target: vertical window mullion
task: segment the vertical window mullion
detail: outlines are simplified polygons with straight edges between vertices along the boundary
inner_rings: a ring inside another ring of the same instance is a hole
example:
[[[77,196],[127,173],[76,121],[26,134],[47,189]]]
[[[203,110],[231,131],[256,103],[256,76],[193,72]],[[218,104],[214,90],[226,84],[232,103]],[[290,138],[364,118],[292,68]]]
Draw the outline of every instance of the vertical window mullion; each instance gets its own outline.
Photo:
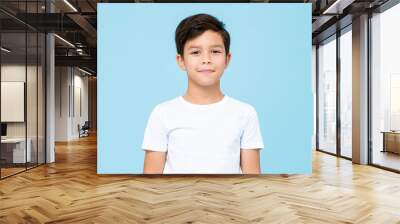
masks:
[[[40,165],[39,164],[39,83],[38,85],[39,70],[39,33],[37,29],[36,36],[36,80],[36,166]],[[36,13],[39,14],[39,1],[37,0],[36,3]]]
[[[24,110],[25,130],[25,170],[27,170],[27,151],[28,147],[27,134],[27,127],[28,123],[27,114],[27,91],[28,87],[27,85],[28,77],[27,79],[28,67],[28,27],[26,22],[25,25],[25,85],[24,92],[25,90],[24,97]],[[27,4],[28,4],[27,0],[25,2],[25,21],[27,21],[27,12],[28,14],[27,8]]]
[[[340,53],[340,39],[341,33],[339,29],[338,29],[336,33],[336,152],[337,156],[341,156],[341,111],[340,104],[341,96],[340,98],[341,91],[340,87],[341,77]]]
[[[319,44],[317,44],[316,47],[316,122],[316,148],[318,151],[319,147]]]
[[[372,81],[371,83],[372,77],[372,72],[371,74],[372,68],[371,60],[372,54],[372,32],[371,28],[372,12],[370,11],[368,12],[367,27],[367,44],[368,48],[367,59],[367,67],[368,65],[367,74],[367,86],[368,84],[367,95],[368,109],[367,114],[368,120],[367,124],[368,140],[368,147],[367,164],[369,165],[373,163],[373,157],[372,126]]]

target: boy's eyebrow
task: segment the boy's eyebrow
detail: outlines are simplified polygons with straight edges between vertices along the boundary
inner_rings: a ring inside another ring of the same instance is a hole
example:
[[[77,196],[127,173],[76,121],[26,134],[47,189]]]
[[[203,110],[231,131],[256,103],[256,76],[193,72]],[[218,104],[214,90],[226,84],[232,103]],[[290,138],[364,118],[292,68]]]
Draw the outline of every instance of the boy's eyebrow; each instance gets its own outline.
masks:
[[[219,47],[223,48],[224,46],[220,44],[216,44],[218,45],[213,45],[210,47]]]
[[[209,46],[213,48],[214,47],[219,47],[223,48],[224,46],[220,44],[216,44],[218,45],[213,45]],[[189,49],[194,48],[201,48],[201,46],[193,45],[188,47]]]

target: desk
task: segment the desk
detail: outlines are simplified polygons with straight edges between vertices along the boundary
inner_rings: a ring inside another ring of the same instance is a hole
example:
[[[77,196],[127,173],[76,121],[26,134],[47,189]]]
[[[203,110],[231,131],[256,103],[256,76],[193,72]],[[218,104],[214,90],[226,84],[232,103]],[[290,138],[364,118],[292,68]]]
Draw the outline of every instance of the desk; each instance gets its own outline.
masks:
[[[32,142],[30,138],[26,138],[28,143],[26,149],[27,149],[25,152],[25,138],[7,138],[5,139],[1,139],[2,151],[1,153],[3,158],[5,158],[7,162],[14,163],[20,163],[31,162],[31,146]],[[27,161],[24,160],[27,158]]]
[[[386,131],[384,132],[380,132],[383,133],[383,148],[382,152],[390,152],[398,154],[400,154],[400,132]]]

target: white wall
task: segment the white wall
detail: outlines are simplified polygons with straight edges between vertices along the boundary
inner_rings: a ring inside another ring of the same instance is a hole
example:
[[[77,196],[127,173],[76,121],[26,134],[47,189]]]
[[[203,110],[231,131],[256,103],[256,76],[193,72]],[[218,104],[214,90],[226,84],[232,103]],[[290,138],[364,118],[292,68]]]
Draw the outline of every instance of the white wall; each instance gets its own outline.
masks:
[[[75,138],[79,137],[78,129],[77,128],[78,124],[83,125],[85,121],[88,121],[88,77],[86,76],[82,76],[80,75],[84,73],[78,73],[79,75],[78,76],[75,72],[74,80],[74,91],[75,89],[74,95],[75,93],[74,100],[75,100],[73,109],[76,113],[73,113],[72,126],[72,133],[71,133]],[[76,72],[77,70],[74,71]]]
[[[13,64],[10,64],[6,65],[2,65],[1,68],[1,81],[18,81],[25,82],[26,69],[25,64],[23,65]],[[23,122],[8,122],[7,125],[7,136],[10,137],[25,137],[25,123]],[[32,66],[28,66],[28,74],[32,74],[29,71],[33,69],[33,67]],[[6,108],[1,108],[1,110],[6,110]]]
[[[88,77],[78,70],[78,69],[70,67],[56,67],[55,100],[55,120],[56,125],[55,138],[56,141],[67,141],[79,138],[78,128],[78,124],[83,125],[88,119]]]
[[[69,69],[66,67],[56,67],[55,70],[55,141],[68,141],[68,131],[69,127],[67,122],[68,122],[69,111],[68,110],[69,106],[68,99],[69,101],[68,91],[70,80]]]

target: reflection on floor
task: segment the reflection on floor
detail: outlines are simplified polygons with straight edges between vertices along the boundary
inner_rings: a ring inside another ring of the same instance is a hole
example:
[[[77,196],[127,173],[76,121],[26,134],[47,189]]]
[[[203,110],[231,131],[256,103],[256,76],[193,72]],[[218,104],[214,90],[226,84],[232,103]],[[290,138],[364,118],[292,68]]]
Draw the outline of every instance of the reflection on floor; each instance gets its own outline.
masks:
[[[341,155],[345,157],[352,158],[352,149],[350,148],[341,148]]]
[[[400,155],[395,153],[389,152],[383,152],[376,150],[373,154],[373,164],[375,164],[393,169],[400,170]]]
[[[3,178],[11,175],[25,170],[25,166],[24,168],[1,168],[1,177]]]
[[[1,178],[5,178],[6,177],[26,170],[26,167],[29,169],[32,167],[38,166],[35,164],[37,163],[29,163],[25,166],[25,164],[2,164],[3,168],[2,166],[0,173],[1,171]]]

